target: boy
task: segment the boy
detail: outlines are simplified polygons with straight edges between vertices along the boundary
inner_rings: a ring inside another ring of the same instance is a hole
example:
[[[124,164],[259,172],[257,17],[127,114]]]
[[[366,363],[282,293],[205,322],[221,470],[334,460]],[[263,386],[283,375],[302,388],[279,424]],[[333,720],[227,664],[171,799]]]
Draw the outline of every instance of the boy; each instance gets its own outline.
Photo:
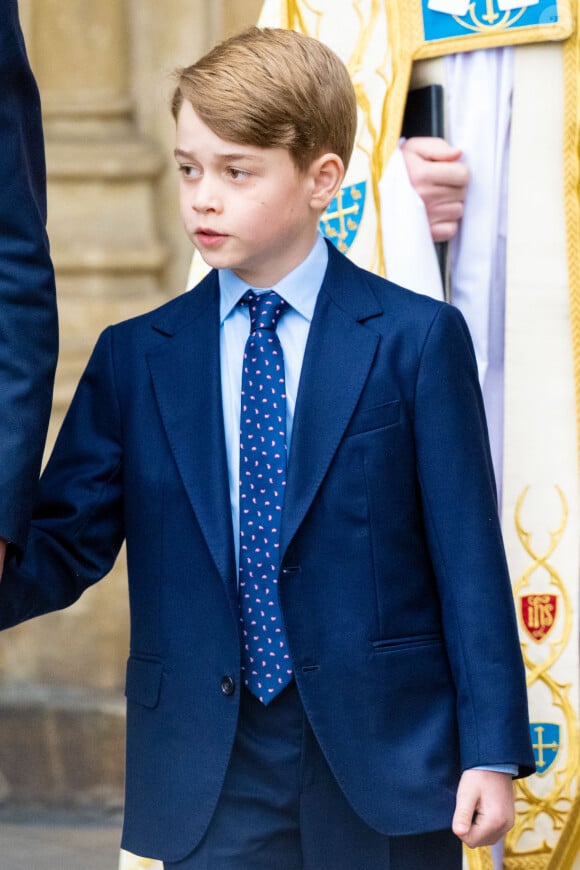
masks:
[[[2,626],[69,604],[108,571],[126,537],[131,607],[131,651],[127,673],[127,787],[123,847],[164,861],[165,870],[267,870],[408,870],[461,867],[461,843],[488,843],[503,834],[513,819],[512,777],[533,770],[522,666],[498,521],[485,426],[471,344],[461,316],[450,307],[410,293],[357,268],[317,236],[318,219],[339,189],[352,147],[356,121],[355,95],[344,66],[323,44],[289,31],[253,29],[222,44],[180,75],[174,98],[181,211],[187,233],[213,271],[195,290],[148,314],[104,331],[80,384],[43,479],[32,538],[21,567],[10,566],[0,587]]]

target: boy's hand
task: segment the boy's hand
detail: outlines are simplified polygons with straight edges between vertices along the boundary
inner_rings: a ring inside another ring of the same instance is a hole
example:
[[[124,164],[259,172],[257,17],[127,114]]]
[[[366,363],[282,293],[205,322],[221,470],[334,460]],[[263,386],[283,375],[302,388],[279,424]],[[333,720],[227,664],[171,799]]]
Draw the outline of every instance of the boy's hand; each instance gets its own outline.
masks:
[[[450,146],[444,139],[433,137],[413,137],[405,141],[401,147],[409,178],[412,185],[424,203],[434,243],[450,240],[457,232],[459,222],[463,214],[463,207],[470,173],[468,167],[459,161],[461,151]]]
[[[459,785],[457,795],[456,808],[452,824],[453,833],[470,848],[495,844],[513,825],[515,816],[514,794],[511,775],[487,770],[470,769],[463,772]]]

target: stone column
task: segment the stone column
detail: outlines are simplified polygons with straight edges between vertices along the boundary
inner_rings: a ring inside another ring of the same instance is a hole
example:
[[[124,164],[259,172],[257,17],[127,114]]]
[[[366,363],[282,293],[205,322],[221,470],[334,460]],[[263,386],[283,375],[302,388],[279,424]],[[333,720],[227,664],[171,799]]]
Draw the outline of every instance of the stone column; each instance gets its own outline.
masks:
[[[57,407],[67,403],[83,362],[99,331],[110,322],[153,306],[160,300],[161,276],[167,254],[157,232],[155,210],[155,183],[164,163],[157,147],[139,135],[135,125],[130,76],[132,60],[131,22],[126,0],[33,0],[30,21],[29,50],[42,95],[47,155],[49,208],[49,231],[57,275],[63,341],[57,391]]]

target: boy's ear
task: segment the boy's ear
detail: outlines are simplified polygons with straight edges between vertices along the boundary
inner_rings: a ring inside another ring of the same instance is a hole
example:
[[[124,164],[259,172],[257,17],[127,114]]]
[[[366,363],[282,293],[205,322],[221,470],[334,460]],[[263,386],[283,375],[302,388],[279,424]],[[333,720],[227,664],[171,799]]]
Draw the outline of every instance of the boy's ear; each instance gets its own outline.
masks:
[[[342,159],[335,153],[329,152],[321,155],[312,162],[309,171],[312,181],[312,192],[310,204],[313,209],[322,211],[326,209],[338,191],[344,178],[345,170]]]

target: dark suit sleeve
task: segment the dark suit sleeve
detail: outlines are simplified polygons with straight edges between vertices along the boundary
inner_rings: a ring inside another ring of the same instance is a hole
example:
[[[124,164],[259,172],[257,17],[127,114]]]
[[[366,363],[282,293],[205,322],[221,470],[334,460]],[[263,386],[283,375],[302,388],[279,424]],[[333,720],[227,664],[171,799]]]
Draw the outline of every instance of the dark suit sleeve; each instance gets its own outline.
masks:
[[[123,452],[121,440],[121,416],[117,397],[111,346],[111,331],[107,330],[100,338],[80,382],[40,482],[28,543],[22,560],[13,555],[7,562],[0,587],[0,630],[34,617],[69,606],[88,588],[109,572],[117,556],[125,535],[123,504]]]
[[[423,350],[415,395],[415,433],[425,524],[440,596],[446,645],[457,691],[457,711],[463,768],[510,763],[518,764],[522,775],[532,772],[534,764],[530,741],[525,680],[511,588],[496,504],[495,485],[477,369],[468,329],[459,311],[445,304],[436,316]]]
[[[49,420],[58,338],[55,285],[46,230],[46,176],[40,102],[37,86],[29,66],[19,22],[16,0],[5,0],[0,17],[0,382],[0,535],[23,548]]]

